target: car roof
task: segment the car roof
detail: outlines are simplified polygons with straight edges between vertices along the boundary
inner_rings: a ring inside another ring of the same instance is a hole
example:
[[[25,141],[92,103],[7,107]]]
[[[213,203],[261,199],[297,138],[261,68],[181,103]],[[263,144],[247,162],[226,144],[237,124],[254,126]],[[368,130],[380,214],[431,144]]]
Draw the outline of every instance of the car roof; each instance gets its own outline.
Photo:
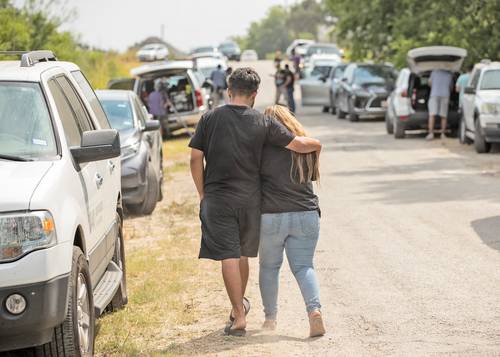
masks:
[[[484,70],[495,69],[500,69],[500,62],[494,61],[496,62],[483,62],[477,63],[474,67],[474,69],[480,69]]]
[[[100,98],[98,99],[111,100],[130,100],[133,95],[135,95],[136,94],[132,91],[128,90],[118,90],[112,89],[114,90],[96,90],[96,95]]]
[[[40,62],[28,67],[21,67],[21,61],[0,61],[0,80],[23,81],[39,82],[42,73],[50,69],[57,68],[61,68],[71,72],[71,71],[80,70],[78,66],[73,63],[61,61]]]
[[[131,69],[130,73],[135,76],[140,76],[147,73],[166,70],[177,69],[184,69],[188,70],[193,68],[193,61],[187,60],[183,61],[179,61],[157,62],[153,63],[144,65]]]

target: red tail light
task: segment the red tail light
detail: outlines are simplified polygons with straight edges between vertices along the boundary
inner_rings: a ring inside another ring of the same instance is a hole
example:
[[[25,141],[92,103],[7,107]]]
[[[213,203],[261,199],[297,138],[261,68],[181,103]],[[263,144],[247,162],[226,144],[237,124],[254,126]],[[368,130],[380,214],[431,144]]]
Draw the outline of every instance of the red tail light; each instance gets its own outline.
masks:
[[[399,116],[399,120],[403,122],[408,120],[409,118],[409,116]]]
[[[203,99],[201,91],[197,89],[196,91],[195,89],[196,103],[197,107],[199,108],[203,106]]]

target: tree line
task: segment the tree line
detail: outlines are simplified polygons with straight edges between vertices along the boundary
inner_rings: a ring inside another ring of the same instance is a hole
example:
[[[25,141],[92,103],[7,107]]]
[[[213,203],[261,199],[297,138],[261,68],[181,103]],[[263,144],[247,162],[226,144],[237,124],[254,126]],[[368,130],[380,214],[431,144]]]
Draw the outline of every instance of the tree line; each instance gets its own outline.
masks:
[[[427,0],[325,0],[328,10],[339,18],[336,27],[337,36],[341,44],[348,49],[349,56],[353,60],[371,59],[377,61],[389,61],[399,66],[404,66],[408,50],[416,47],[434,45],[446,45],[462,47],[468,50],[467,63],[474,63],[486,58],[494,60],[500,57],[500,0],[449,0],[445,1]]]

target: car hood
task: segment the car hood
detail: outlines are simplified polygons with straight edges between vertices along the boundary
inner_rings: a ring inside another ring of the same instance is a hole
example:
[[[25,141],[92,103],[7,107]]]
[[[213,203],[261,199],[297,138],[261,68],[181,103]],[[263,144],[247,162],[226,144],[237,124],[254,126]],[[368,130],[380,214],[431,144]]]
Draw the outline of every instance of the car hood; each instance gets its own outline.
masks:
[[[30,205],[31,198],[36,188],[44,176],[52,166],[54,162],[40,161],[20,162],[0,160],[0,212],[23,210],[28,210]]]
[[[500,104],[500,90],[481,90],[477,92],[477,96],[479,97],[481,101],[489,103],[496,103]]]
[[[447,70],[453,72],[459,72],[462,66],[464,60],[467,55],[467,51],[461,48],[448,46],[431,46],[429,47],[423,47],[410,50],[407,55],[407,62],[409,67],[413,73],[419,73],[431,71],[437,69]]]

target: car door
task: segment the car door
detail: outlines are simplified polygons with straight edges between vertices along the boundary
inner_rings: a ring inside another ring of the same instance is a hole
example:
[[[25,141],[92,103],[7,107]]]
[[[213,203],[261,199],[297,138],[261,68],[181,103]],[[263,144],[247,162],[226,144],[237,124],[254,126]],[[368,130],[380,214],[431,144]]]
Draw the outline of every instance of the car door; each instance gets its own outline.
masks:
[[[311,71],[306,71],[305,78],[300,81],[300,85],[302,97],[302,105],[307,106],[329,106],[329,97],[330,79],[329,72],[332,68],[332,66],[314,66]]]
[[[463,108],[462,108],[465,119],[467,129],[473,131],[474,131],[474,125],[475,103],[475,99],[476,95],[471,93],[464,93],[463,98]],[[476,69],[472,74],[469,83],[466,88],[471,87],[477,90],[478,85],[481,74],[481,69]]]
[[[85,242],[88,253],[90,257],[90,268],[92,277],[98,268],[99,256],[104,256],[106,249],[106,244],[103,240],[104,227],[102,223],[102,215],[98,214],[102,211],[103,202],[103,198],[100,193],[100,182],[99,177],[100,168],[98,164],[94,162],[91,162],[80,165],[80,169],[77,173],[81,183],[84,202],[86,208],[88,220],[88,231],[85,237]],[[69,83],[67,77],[60,75],[48,80],[48,86],[54,99],[59,116],[62,123],[65,137],[69,147],[80,146],[82,136],[85,131],[92,130],[89,123],[81,120],[81,113],[77,114],[80,108],[75,108],[70,101],[69,97],[74,95],[68,89]]]
[[[349,112],[348,103],[348,99],[350,91],[350,87],[349,83],[353,80],[355,66],[353,65],[347,67],[340,82],[339,87],[339,91],[338,100],[339,108],[344,112]]]
[[[331,80],[332,95],[334,100],[336,100],[336,96],[337,96],[340,84],[341,79],[343,75],[345,68],[345,66],[341,65],[334,68]]]

